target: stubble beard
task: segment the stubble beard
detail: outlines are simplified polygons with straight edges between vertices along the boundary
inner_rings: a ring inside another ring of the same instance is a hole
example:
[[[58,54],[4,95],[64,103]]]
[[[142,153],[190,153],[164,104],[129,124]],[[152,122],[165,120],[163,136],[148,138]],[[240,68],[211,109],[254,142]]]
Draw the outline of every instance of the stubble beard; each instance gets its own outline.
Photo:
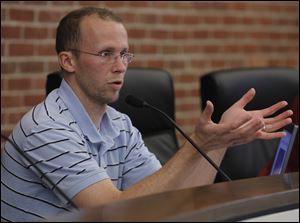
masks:
[[[87,88],[85,92],[91,101],[92,101],[96,104],[100,106],[103,106],[114,102],[118,100],[119,96],[119,91],[113,93],[111,92],[108,93],[104,91],[97,91],[97,93],[93,93],[88,89]],[[115,95],[112,95],[113,94]]]

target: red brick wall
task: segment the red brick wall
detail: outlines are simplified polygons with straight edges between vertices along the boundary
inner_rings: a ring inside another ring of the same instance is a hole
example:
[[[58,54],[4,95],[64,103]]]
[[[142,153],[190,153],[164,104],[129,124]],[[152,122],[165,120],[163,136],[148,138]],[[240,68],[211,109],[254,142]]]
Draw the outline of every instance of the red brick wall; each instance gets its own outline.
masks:
[[[200,112],[199,91],[199,77],[207,72],[218,69],[240,67],[277,66],[291,67],[298,69],[299,65],[299,2],[257,2],[253,1],[237,2],[215,2],[167,1],[163,2],[149,1],[135,1],[79,2],[65,1],[61,2],[51,1],[1,1],[1,131],[8,134],[21,116],[35,104],[41,101],[45,95],[45,82],[46,74],[58,69],[56,56],[54,48],[56,27],[61,17],[71,10],[83,6],[91,5],[110,8],[122,16],[128,29],[131,49],[136,55],[135,61],[131,66],[138,67],[148,67],[163,68],[171,73],[175,83],[176,103],[176,120],[187,132],[191,132]]]

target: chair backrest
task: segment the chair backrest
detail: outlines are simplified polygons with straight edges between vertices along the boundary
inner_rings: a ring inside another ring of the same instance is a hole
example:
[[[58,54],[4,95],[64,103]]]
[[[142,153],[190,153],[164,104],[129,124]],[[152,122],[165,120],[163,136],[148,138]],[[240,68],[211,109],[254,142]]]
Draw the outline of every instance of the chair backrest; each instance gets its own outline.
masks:
[[[140,98],[155,106],[167,114],[173,119],[175,119],[174,91],[173,86],[173,81],[169,73],[163,70],[158,69],[140,68],[129,68],[126,73],[124,85],[120,92],[120,96],[117,102],[110,104],[115,108],[121,112],[126,113],[131,119],[134,126],[141,131],[144,140],[150,151],[154,153],[163,164],[173,156],[178,149],[178,143],[175,132],[175,128],[160,114],[147,108],[135,108],[125,103],[126,96],[131,94]]]
[[[47,95],[53,90],[57,88],[59,88],[60,85],[63,77],[63,72],[59,70],[60,71],[56,71],[48,74],[46,78],[47,78],[46,81],[46,95]]]
[[[178,143],[174,127],[158,113],[146,108],[141,109],[132,107],[125,103],[126,96],[130,94],[138,97],[144,100],[160,109],[170,116],[173,119],[175,119],[175,113],[174,96],[173,81],[169,73],[163,70],[146,68],[129,68],[126,73],[124,81],[124,85],[120,92],[120,96],[118,100],[110,105],[119,111],[126,114],[130,117],[133,124],[142,134],[145,144],[148,146],[149,150],[155,154],[162,164],[166,163],[176,152],[178,149]],[[62,79],[62,75],[60,71],[48,74],[46,85],[46,95],[54,89],[59,87]]]
[[[215,123],[219,121],[223,112],[241,97],[246,91],[252,87],[256,88],[256,97],[244,108],[247,110],[261,109],[269,106],[281,100],[286,100],[291,105],[293,100],[299,93],[299,72],[293,69],[287,68],[243,68],[237,69],[220,70],[208,73],[200,77],[200,84],[201,104],[203,109],[207,100],[211,100],[214,105],[214,113],[212,118]],[[233,147],[228,149],[221,164],[221,168],[233,179],[238,179],[258,176],[259,172],[262,168],[274,155],[278,139],[274,140],[256,140],[248,144]],[[218,174],[215,182],[224,181]]]

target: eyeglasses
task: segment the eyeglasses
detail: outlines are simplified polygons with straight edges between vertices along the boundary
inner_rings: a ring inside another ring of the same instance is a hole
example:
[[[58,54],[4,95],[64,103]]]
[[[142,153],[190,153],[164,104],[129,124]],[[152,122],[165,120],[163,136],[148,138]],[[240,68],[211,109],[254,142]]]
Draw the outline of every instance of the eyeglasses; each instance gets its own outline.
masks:
[[[108,50],[105,50],[97,53],[93,53],[80,50],[76,49],[71,49],[69,50],[77,52],[91,55],[98,56],[103,63],[111,63],[115,62],[115,61],[119,55],[123,63],[124,64],[126,65],[132,62],[134,57],[134,54],[125,52],[126,53],[121,53],[118,55],[116,55],[112,52]]]

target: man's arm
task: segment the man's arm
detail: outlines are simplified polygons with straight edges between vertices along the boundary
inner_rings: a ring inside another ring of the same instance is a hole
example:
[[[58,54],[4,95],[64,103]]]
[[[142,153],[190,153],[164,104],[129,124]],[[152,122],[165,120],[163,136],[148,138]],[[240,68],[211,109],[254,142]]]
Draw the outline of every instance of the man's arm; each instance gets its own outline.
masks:
[[[120,191],[114,186],[110,180],[104,180],[96,183],[78,193],[72,200],[80,207],[84,208],[91,207],[118,200],[132,198],[166,191],[185,188],[193,186],[198,186],[212,183],[216,175],[216,171],[192,146],[192,145],[186,142],[182,148],[158,171],[142,180],[125,191]],[[243,137],[248,134],[252,135],[262,127],[260,120],[255,119],[251,121],[241,119],[240,121],[249,123],[241,127],[240,134]],[[227,149],[218,147],[223,139],[220,138],[218,143],[216,143],[212,150],[207,151],[207,155],[218,165],[220,164]],[[196,135],[192,135],[191,138],[201,145]],[[236,123],[228,126],[235,128]],[[220,131],[216,134],[221,134],[224,130]],[[216,141],[215,137],[210,140]]]
[[[83,208],[88,208],[118,200],[133,198],[146,195],[172,190],[208,184],[212,183],[215,177],[216,171],[188,142],[161,168],[161,169],[124,191],[118,190],[109,179],[100,181],[88,187],[77,194],[73,199],[74,203]],[[225,152],[224,148],[219,150],[207,152],[208,156],[215,161],[217,165],[219,165]]]
[[[263,138],[267,139],[281,137],[283,133],[275,133],[263,130],[263,127],[266,126],[273,131],[275,131],[292,122],[289,117],[292,113],[290,110],[286,111],[271,119],[265,117],[272,114],[286,105],[286,103],[282,102],[261,110],[246,112],[243,107],[252,100],[256,92],[252,89],[246,93],[243,97],[226,111],[222,117],[220,124],[212,123],[211,117],[213,110],[213,104],[209,102],[200,117],[199,122],[196,126],[195,132],[191,137],[200,147],[204,149],[209,157],[218,165],[221,163],[227,147],[238,144],[246,143],[258,138]],[[80,207],[85,208],[99,205],[117,200],[130,198],[177,189],[208,184],[212,183],[215,177],[216,172],[213,168],[189,143],[185,143],[183,147],[158,171],[142,180],[125,191],[120,191],[114,186],[110,180],[104,180],[96,183],[78,193],[72,200]]]

